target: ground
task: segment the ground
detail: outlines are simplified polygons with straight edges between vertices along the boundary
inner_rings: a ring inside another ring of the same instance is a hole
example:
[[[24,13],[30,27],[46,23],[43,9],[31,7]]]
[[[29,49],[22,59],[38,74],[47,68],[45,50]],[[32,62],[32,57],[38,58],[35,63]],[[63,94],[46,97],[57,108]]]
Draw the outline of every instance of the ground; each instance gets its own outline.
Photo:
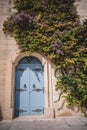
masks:
[[[15,119],[11,121],[7,121],[9,120],[5,121],[6,120],[0,121],[0,130],[87,130],[87,118],[83,117],[79,117],[81,116],[77,117],[64,117],[53,119],[34,119],[34,120],[31,118],[21,118]]]

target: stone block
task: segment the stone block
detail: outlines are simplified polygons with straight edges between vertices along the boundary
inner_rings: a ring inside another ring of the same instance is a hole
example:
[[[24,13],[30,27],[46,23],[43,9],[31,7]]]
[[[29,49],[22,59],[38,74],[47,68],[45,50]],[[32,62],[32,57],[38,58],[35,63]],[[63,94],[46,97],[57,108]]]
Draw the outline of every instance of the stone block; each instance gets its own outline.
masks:
[[[55,117],[55,113],[53,108],[48,108],[50,107],[46,108],[45,108],[44,112],[45,118],[50,119]]]
[[[3,109],[2,116],[4,120],[12,120],[14,115],[13,116],[13,111],[15,111],[11,108],[6,108],[8,107],[4,108]]]

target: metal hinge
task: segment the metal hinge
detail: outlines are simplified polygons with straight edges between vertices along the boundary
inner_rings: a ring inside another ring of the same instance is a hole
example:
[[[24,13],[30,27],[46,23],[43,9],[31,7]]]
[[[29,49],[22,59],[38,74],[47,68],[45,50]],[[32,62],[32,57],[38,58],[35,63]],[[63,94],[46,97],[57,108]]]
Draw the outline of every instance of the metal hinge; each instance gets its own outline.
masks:
[[[25,89],[20,88],[16,89],[16,91],[21,92],[28,91]]]
[[[42,88],[43,89],[37,88],[36,89],[32,89],[32,91],[36,91],[37,92],[43,91],[44,94],[44,89]]]
[[[37,109],[31,111],[36,112],[38,113],[43,111],[44,113],[44,108],[42,109],[37,108]]]
[[[28,112],[26,111],[28,110],[19,109],[15,111],[18,113]]]

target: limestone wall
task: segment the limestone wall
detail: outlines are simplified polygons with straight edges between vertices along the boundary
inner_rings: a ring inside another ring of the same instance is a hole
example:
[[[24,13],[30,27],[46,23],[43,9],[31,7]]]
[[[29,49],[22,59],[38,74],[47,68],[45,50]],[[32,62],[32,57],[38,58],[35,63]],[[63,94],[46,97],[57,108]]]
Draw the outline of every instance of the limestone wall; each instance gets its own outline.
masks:
[[[9,6],[8,1],[4,0],[0,0],[0,112],[1,114],[3,103],[4,105],[4,98],[5,84],[5,78],[6,66],[6,62],[7,56],[6,58],[7,54],[6,55],[7,51],[7,47],[5,46],[7,46],[6,41],[6,37],[3,33],[3,31],[2,33],[3,23],[7,16],[9,11],[7,10],[9,10]]]
[[[87,0],[78,0],[80,1],[76,0],[78,1],[75,3],[77,7],[78,14],[80,15],[81,22],[85,19],[87,19]]]
[[[8,85],[7,80],[9,77],[10,72],[6,70],[8,70],[7,66],[8,67],[10,60],[11,62],[11,57],[16,49],[16,44],[14,44],[14,40],[7,38],[4,34],[2,30],[3,30],[3,23],[11,13],[12,11],[12,5],[11,0],[0,0],[0,113],[2,113],[1,117],[2,115],[3,117],[3,110],[5,109],[6,105],[5,101],[7,97],[6,98],[6,94],[7,92],[9,96],[9,90],[10,92],[9,84],[6,90],[7,83]],[[9,103],[9,98],[8,100],[8,105]],[[9,83],[9,80],[8,81]]]

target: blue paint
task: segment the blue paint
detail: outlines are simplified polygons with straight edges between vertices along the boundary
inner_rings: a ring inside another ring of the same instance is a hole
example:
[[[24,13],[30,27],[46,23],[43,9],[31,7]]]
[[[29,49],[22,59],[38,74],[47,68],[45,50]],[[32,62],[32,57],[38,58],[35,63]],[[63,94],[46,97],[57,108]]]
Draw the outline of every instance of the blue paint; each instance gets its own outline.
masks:
[[[16,81],[15,94],[15,115],[17,116],[34,115],[42,115],[44,112],[44,83],[43,68],[41,63],[39,62],[34,64],[33,62],[33,64],[29,62],[30,63],[25,62],[25,64],[24,64],[20,62],[20,65],[19,63],[16,69],[16,79],[15,77]],[[34,62],[34,57],[32,57],[33,59]]]

